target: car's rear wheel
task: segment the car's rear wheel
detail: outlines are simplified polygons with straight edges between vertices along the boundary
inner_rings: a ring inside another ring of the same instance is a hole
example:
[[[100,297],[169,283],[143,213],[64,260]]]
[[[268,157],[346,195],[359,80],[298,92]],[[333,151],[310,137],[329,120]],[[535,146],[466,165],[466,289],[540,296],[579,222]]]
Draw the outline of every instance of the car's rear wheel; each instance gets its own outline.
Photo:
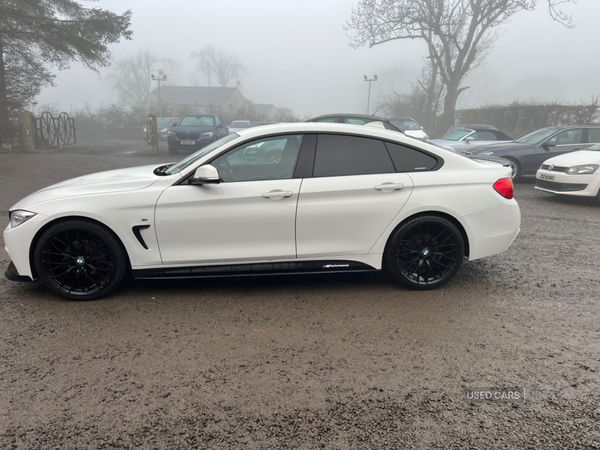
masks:
[[[519,164],[516,160],[508,158],[507,159],[509,163],[509,166],[511,170],[511,179],[515,179],[520,178],[521,174],[521,169]]]
[[[126,254],[120,242],[107,230],[98,224],[82,220],[69,220],[54,225],[45,231],[38,241],[34,251],[34,266],[40,280],[50,289],[56,293],[70,300],[94,300],[107,295],[117,287],[122,281],[126,272]]]
[[[395,280],[404,286],[412,289],[423,290],[432,289],[440,286],[452,279],[462,264],[464,252],[464,241],[461,233],[453,223],[443,217],[435,216],[421,216],[408,221],[393,234],[388,242],[384,256],[386,267]]]

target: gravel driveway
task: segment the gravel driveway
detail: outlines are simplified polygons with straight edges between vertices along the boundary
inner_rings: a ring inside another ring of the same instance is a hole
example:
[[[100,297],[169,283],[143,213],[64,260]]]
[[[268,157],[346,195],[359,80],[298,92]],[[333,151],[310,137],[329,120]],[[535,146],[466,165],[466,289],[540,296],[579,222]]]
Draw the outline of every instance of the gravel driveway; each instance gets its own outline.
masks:
[[[516,183],[516,196],[523,214],[521,233],[507,253],[464,264],[454,281],[438,290],[417,293],[399,288],[383,273],[177,281],[131,281],[105,301],[70,302],[57,298],[39,284],[20,284],[0,278],[0,448],[50,449],[169,449],[210,448],[461,449],[466,448],[599,449],[600,437],[600,205],[595,200],[563,199],[534,190],[532,182]],[[4,227],[8,222],[8,208],[28,193],[55,182],[94,171],[171,161],[163,147],[161,156],[145,156],[143,142],[100,141],[40,154],[0,154],[0,216]],[[539,388],[544,396],[540,402],[467,403],[463,388]],[[0,269],[3,273],[9,261],[0,241]]]

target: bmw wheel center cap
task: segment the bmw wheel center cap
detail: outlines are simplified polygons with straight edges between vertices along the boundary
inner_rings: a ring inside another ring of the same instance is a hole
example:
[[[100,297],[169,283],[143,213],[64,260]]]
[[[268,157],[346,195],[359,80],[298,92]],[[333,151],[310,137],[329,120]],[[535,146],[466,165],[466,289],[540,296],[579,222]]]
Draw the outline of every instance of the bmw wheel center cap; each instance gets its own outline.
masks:
[[[84,265],[85,261],[86,260],[82,257],[78,257],[76,260],[76,264],[80,266]]]

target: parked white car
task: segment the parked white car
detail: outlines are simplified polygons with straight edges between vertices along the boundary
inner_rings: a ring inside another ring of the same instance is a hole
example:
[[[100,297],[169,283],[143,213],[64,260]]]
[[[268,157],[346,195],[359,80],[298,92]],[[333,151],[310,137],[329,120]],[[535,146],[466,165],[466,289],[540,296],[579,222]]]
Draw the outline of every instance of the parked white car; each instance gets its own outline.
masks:
[[[506,251],[520,230],[520,211],[513,194],[509,168],[493,162],[472,160],[389,130],[341,124],[297,123],[245,129],[212,143],[176,163],[121,169],[79,177],[47,187],[21,200],[10,209],[10,221],[3,236],[11,262],[5,275],[11,280],[40,279],[50,290],[69,299],[94,299],[110,294],[130,271],[135,278],[177,278],[276,273],[316,273],[381,270],[384,266],[399,283],[413,289],[429,289],[443,285],[455,275],[465,257],[474,260]]]
[[[560,195],[592,197],[597,197],[600,202],[600,171],[598,170],[600,166],[600,144],[596,144],[588,149],[564,154],[551,158],[545,161],[536,173],[536,189]]]
[[[237,121],[232,121],[230,125],[229,126],[229,134],[234,133],[243,129],[249,128],[251,126],[251,122],[247,120],[235,120]]]

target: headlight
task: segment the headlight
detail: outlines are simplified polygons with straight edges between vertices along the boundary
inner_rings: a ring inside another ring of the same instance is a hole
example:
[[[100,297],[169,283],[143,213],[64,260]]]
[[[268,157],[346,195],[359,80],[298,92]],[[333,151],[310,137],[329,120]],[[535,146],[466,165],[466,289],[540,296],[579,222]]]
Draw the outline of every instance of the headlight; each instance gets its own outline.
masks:
[[[201,134],[202,137],[211,137],[213,136],[213,132],[209,132]]]
[[[32,212],[23,210],[16,210],[10,212],[10,218],[11,228],[15,228],[20,225],[24,223],[36,215],[37,213]]]
[[[493,152],[483,152],[479,154],[482,156],[491,156],[495,153]]]
[[[569,174],[592,174],[598,169],[599,165],[595,164],[591,164],[587,165],[583,165],[573,166],[568,169],[566,173]]]
[[[168,136],[176,136],[176,133],[171,131],[169,131],[168,134]]]

